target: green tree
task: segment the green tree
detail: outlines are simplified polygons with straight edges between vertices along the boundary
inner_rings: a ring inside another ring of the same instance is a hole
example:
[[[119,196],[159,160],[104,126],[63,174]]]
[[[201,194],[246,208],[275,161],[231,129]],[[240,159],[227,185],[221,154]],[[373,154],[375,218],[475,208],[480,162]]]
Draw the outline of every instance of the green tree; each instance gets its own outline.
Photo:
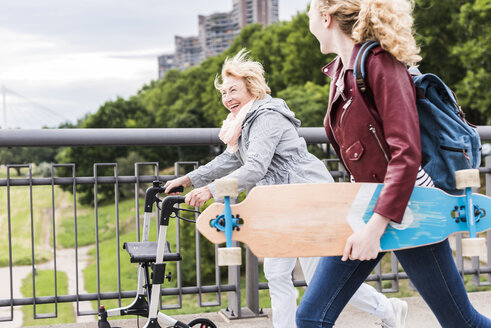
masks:
[[[30,163],[39,164],[45,162],[49,163],[54,162],[56,154],[58,150],[53,147],[11,147],[13,148],[6,147],[2,147],[0,150],[0,163],[5,165],[10,164],[32,164]],[[15,170],[18,176],[22,175],[21,174],[21,168],[17,167],[16,166]]]
[[[22,154],[22,149],[17,148],[13,148],[4,147],[0,148],[0,164],[26,164],[24,160],[24,158]],[[18,176],[22,175],[21,174],[21,168],[16,167],[15,170]]]
[[[160,128],[188,128],[215,127],[226,117],[226,111],[221,105],[217,92],[214,88],[213,81],[219,66],[218,60],[214,57],[198,67],[191,68],[183,72],[175,71],[168,72],[164,78],[156,83],[153,88],[150,88],[138,95],[142,104],[156,116],[156,126]],[[172,161],[178,161],[200,160],[207,157],[210,153],[210,146],[182,146],[180,147],[173,147],[174,151]]]
[[[95,114],[88,116],[86,120],[81,123],[81,128],[123,128],[152,127],[154,123],[154,115],[143,107],[135,97],[127,101],[119,97],[116,101],[107,101]],[[77,176],[94,176],[93,167],[93,163],[116,163],[118,158],[125,158],[132,147],[66,147],[58,153],[56,158],[58,162],[67,163],[76,163]],[[93,185],[77,185],[77,192],[82,203],[92,203],[94,195]],[[100,185],[98,192],[98,198],[101,202],[108,201],[112,201],[114,197],[114,185]],[[113,175],[113,168],[101,168],[98,171],[98,175]],[[123,189],[119,191],[122,197],[126,196]],[[69,185],[66,190],[71,190]],[[64,174],[69,174],[68,171]]]
[[[491,96],[488,91],[491,87],[490,70],[490,34],[491,30],[490,9],[490,0],[474,0],[470,1],[454,0],[443,1],[423,0],[417,0],[414,12],[416,33],[416,39],[421,47],[423,60],[420,66],[421,71],[434,73],[440,76],[443,80],[457,95],[459,102],[470,121],[476,124],[488,124],[491,100]]]
[[[278,96],[286,101],[291,110],[295,112],[296,117],[300,119],[302,123],[302,127],[314,127],[319,126],[319,122],[323,122],[327,107],[326,103],[329,96],[329,84],[319,85],[312,82],[306,82],[304,85],[300,86],[293,85],[279,92]]]
[[[460,7],[463,2],[462,0],[449,0],[445,1],[423,0],[416,0],[415,3],[414,15],[416,35],[416,40],[421,49],[421,55],[423,59],[420,65],[421,72],[430,72],[438,75],[450,86],[454,85],[462,76],[462,66],[457,56],[452,56],[450,49],[455,45],[460,42],[459,27],[457,23]]]
[[[481,124],[490,124],[491,108],[491,97],[489,92],[491,88],[491,0],[474,0],[463,4],[460,9],[459,22],[459,26],[464,37],[462,41],[454,46],[452,53],[459,58],[464,68],[464,76],[456,85],[456,92],[459,98],[460,103],[466,110],[471,121]]]

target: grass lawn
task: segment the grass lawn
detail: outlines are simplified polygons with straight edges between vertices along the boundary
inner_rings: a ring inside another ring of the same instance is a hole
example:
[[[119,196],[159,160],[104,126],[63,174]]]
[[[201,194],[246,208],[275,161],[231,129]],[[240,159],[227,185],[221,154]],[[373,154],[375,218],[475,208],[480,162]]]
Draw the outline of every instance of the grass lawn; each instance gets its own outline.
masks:
[[[96,241],[95,236],[96,227],[95,226],[95,208],[91,206],[85,206],[77,205],[77,230],[78,246],[94,245]],[[98,229],[99,241],[114,238],[116,226],[116,208],[115,204],[103,205],[99,204],[97,212],[98,222]],[[125,200],[120,200],[118,207],[119,219],[119,229],[120,233],[135,231],[136,214],[135,209],[135,199],[127,199]],[[71,248],[75,246],[75,223],[72,206],[70,215],[63,215],[58,229],[57,236],[59,245],[65,248]],[[141,212],[143,209],[143,199],[141,199],[139,204]]]
[[[13,261],[14,265],[24,265],[31,264],[31,249],[32,245],[31,240],[31,219],[30,196],[29,187],[10,187],[10,217],[13,257]],[[33,232],[35,249],[35,259],[36,263],[40,263],[52,258],[51,236],[52,226],[51,195],[51,186],[33,186],[32,191],[32,197],[33,201],[32,206]],[[8,218],[7,191],[3,186],[0,190],[0,231],[5,232],[0,235],[0,266],[7,266],[9,262]]]
[[[23,316],[23,326],[58,324],[72,323],[76,322],[74,308],[72,303],[58,303],[57,314],[57,318],[41,319],[33,319],[34,306],[22,306]],[[36,274],[36,297],[45,296],[52,296],[55,294],[54,289],[54,274],[52,270],[39,270]],[[68,295],[67,278],[65,272],[58,272],[57,277],[57,291],[58,295]],[[29,274],[22,282],[21,292],[24,297],[32,297],[32,274]],[[55,304],[38,304],[36,307],[36,315],[56,313]]]

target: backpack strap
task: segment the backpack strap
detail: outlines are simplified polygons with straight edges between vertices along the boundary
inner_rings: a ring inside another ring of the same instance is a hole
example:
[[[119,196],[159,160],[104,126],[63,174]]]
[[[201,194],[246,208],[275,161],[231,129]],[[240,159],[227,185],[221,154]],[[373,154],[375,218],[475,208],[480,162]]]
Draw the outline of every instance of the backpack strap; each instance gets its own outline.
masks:
[[[369,88],[367,83],[365,81],[365,62],[370,50],[379,45],[379,42],[373,41],[366,41],[361,47],[355,59],[354,69],[353,74],[357,85],[359,90],[364,93],[364,92],[368,92],[369,96],[372,97],[372,94]]]

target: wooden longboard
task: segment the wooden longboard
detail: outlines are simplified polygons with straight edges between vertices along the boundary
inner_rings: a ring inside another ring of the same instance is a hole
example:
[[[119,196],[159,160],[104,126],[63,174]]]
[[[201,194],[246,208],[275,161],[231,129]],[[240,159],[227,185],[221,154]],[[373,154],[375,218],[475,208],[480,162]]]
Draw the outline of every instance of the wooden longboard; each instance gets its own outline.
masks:
[[[233,216],[239,216],[241,220],[240,230],[233,232],[232,239],[246,244],[257,257],[301,257],[342,255],[347,238],[355,231],[361,228],[370,218],[383,185],[371,183],[323,183],[321,184],[298,184],[263,186],[258,186],[252,189],[243,202],[231,206]],[[413,247],[435,243],[443,240],[453,233],[467,231],[467,224],[465,220],[465,197],[450,195],[436,188],[414,187],[402,224],[390,223],[381,239],[381,249],[386,251]],[[222,214],[225,205],[215,202],[200,214],[197,223],[199,231],[214,244],[225,243],[225,234],[210,225],[210,221]],[[486,212],[491,213],[491,198],[478,194],[471,194],[477,221],[476,228],[477,233],[491,229],[491,221]]]

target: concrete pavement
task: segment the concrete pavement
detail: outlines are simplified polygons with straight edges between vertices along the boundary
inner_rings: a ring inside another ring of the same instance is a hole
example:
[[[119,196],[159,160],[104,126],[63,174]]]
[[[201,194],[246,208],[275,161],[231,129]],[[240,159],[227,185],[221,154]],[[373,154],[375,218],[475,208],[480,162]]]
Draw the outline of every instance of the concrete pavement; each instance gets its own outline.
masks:
[[[236,320],[231,321],[226,319],[220,313],[207,313],[192,315],[178,315],[173,318],[187,323],[196,318],[201,317],[207,318],[211,320],[220,328],[272,328],[271,317],[271,309],[265,309],[264,311],[267,317]],[[404,298],[408,303],[409,307],[408,316],[405,328],[431,328],[440,327],[436,319],[422,299],[419,297]],[[341,315],[336,325],[336,328],[380,328],[380,326],[375,324],[378,318],[360,311],[348,305]],[[469,293],[470,300],[479,312],[491,318],[491,292],[477,292],[473,293]],[[68,324],[62,325],[36,326],[36,328],[97,328],[97,323],[93,322],[91,323]],[[137,327],[136,319],[127,319],[110,321],[112,327],[131,328]],[[143,327],[146,321],[143,317],[140,321],[140,327]]]

